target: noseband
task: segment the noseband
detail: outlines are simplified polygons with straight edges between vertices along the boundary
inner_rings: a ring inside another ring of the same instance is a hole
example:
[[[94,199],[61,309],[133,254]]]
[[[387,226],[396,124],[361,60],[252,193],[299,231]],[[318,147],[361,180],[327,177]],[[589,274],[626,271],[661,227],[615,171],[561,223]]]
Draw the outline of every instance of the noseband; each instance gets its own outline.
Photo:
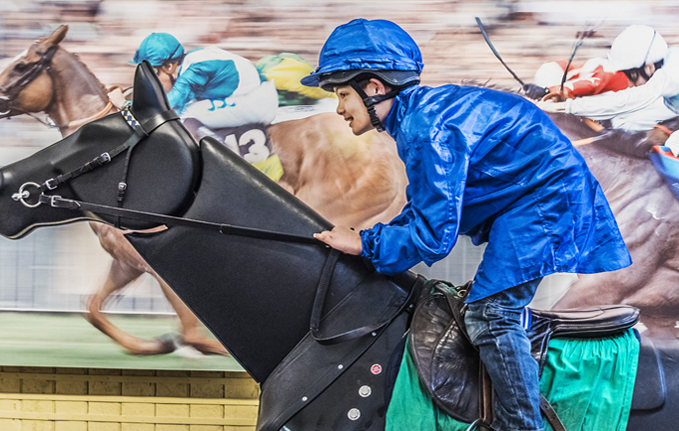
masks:
[[[57,44],[48,48],[45,52],[35,52],[41,57],[38,61],[34,63],[16,80],[7,86],[0,86],[0,91],[5,95],[0,98],[0,115],[8,114],[11,110],[12,106],[12,100],[16,98],[20,93],[44,71],[48,69],[58,48]]]

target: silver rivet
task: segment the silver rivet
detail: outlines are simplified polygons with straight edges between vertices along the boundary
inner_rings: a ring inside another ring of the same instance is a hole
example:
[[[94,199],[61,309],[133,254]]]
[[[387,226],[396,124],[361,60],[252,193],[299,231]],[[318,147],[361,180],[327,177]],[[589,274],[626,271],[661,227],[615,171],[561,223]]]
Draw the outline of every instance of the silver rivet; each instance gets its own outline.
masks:
[[[308,400],[308,397],[304,396],[303,398],[302,396],[302,401],[305,402]]]
[[[372,334],[371,334],[373,337],[377,335],[376,332],[372,332]]]
[[[357,420],[359,419],[361,414],[359,409],[355,408],[353,408],[348,411],[348,418],[353,421]]]
[[[364,385],[359,388],[359,395],[364,398],[370,396],[372,392],[371,387],[367,385]]]
[[[341,364],[339,364],[338,367],[339,370],[342,370],[343,369],[343,365]]]

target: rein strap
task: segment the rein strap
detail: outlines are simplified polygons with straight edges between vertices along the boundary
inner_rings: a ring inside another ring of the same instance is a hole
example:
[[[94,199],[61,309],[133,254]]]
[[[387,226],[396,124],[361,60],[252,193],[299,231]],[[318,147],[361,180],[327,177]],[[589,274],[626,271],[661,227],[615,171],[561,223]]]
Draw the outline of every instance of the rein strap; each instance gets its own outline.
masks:
[[[48,204],[55,208],[86,211],[120,217],[153,222],[170,226],[184,226],[219,232],[226,235],[233,235],[261,239],[267,239],[288,242],[314,244],[319,244],[319,241],[312,237],[293,234],[289,234],[255,228],[251,228],[219,223],[160,214],[99,204],[84,202],[66,198],[56,195],[47,195],[41,194],[40,203]]]

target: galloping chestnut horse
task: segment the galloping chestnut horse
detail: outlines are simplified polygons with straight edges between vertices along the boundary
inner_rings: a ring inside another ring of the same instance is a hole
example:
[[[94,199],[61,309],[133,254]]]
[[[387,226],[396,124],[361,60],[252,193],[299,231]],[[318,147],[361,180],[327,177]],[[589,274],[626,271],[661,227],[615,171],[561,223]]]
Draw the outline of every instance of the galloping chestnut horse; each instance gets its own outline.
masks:
[[[358,229],[371,226],[379,221],[385,222],[396,216],[405,203],[405,172],[390,138],[384,134],[371,133],[355,138],[340,116],[329,112],[303,119],[278,123],[269,127],[273,150],[280,158],[285,173],[278,183],[333,223],[353,226]],[[55,122],[64,137],[68,136],[88,122],[118,110],[110,102],[106,88],[79,59],[59,45],[66,35],[68,26],[60,26],[49,36],[39,40],[0,73],[0,118],[43,111]],[[203,337],[198,319],[131,246],[124,236],[124,232],[106,224],[91,222],[91,226],[104,249],[114,258],[105,283],[89,298],[87,319],[131,354],[146,355],[169,353],[175,349],[176,341],[169,339],[144,340],[126,333],[112,324],[101,311],[109,297],[145,273],[153,274],[181,321],[181,341],[206,354],[227,354],[221,343]]]

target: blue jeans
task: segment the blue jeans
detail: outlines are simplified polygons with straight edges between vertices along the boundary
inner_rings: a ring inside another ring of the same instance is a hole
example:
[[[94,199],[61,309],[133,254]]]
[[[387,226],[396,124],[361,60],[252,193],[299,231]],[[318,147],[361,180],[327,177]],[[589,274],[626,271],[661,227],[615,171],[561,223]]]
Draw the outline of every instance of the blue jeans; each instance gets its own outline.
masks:
[[[543,431],[543,424],[539,408],[539,371],[537,363],[530,354],[530,342],[520,322],[522,311],[532,300],[541,278],[512,287],[494,295],[468,304],[468,309],[465,315],[465,322],[470,339],[479,350],[481,359],[486,367],[495,391],[493,429],[497,431]]]

